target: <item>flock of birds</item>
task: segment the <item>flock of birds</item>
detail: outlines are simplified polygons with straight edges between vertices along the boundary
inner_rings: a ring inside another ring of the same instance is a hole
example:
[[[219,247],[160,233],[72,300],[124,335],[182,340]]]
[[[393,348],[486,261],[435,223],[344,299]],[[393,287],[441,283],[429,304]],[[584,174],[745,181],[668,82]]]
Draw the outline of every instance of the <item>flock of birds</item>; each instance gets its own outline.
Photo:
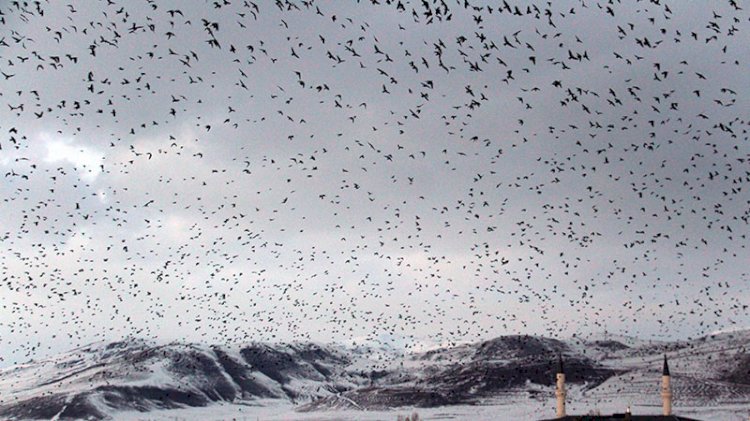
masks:
[[[3,174],[0,231],[0,333],[3,363],[17,362],[91,340],[131,336],[213,341],[276,340],[379,341],[414,349],[425,342],[447,344],[511,333],[538,333],[556,336],[603,331],[667,337],[696,335],[750,323],[747,261],[750,165],[748,134],[748,11],[733,0],[700,5],[691,2],[598,0],[481,2],[474,0],[364,0],[355,2],[212,0],[186,3],[145,0],[88,3],[14,0],[0,5],[0,169]]]

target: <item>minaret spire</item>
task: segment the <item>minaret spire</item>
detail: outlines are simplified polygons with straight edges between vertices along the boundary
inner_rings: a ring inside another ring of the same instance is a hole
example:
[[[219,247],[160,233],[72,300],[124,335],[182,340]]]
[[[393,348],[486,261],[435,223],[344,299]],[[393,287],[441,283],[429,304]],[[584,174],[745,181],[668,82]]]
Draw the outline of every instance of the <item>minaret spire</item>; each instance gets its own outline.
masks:
[[[566,416],[565,407],[566,392],[565,385],[565,376],[563,364],[562,356],[563,355],[559,354],[558,359],[558,367],[556,375],[556,389],[555,393],[557,401],[557,408],[556,415],[558,418],[562,418]]]
[[[663,411],[663,415],[667,416],[671,415],[672,409],[672,403],[671,380],[666,353],[664,359],[662,375],[662,381],[661,392]]]

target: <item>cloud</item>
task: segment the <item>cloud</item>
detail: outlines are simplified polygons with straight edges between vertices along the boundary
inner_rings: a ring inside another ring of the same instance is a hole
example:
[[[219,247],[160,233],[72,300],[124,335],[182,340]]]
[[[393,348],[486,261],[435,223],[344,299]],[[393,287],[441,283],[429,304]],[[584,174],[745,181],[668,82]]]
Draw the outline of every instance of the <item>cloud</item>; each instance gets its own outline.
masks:
[[[104,156],[103,154],[89,147],[75,144],[72,140],[64,137],[56,136],[45,133],[41,133],[38,138],[45,144],[47,153],[44,159],[45,162],[52,163],[64,161],[73,165],[79,173],[82,180],[89,182],[93,182],[102,172],[101,166]]]

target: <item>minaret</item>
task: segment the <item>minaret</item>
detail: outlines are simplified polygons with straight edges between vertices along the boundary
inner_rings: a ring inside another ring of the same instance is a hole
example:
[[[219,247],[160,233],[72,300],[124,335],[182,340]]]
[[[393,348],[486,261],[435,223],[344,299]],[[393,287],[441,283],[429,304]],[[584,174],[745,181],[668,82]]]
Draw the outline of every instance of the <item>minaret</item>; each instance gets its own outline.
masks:
[[[664,358],[662,377],[661,395],[662,399],[663,413],[666,416],[671,415],[672,409],[672,395],[670,381],[671,378],[667,361],[667,357],[665,353]]]
[[[566,392],[565,387],[565,374],[564,374],[562,357],[563,356],[559,355],[558,364],[558,368],[556,376],[556,389],[555,394],[557,402],[557,409],[556,414],[557,418],[562,418],[566,416],[565,407]]]

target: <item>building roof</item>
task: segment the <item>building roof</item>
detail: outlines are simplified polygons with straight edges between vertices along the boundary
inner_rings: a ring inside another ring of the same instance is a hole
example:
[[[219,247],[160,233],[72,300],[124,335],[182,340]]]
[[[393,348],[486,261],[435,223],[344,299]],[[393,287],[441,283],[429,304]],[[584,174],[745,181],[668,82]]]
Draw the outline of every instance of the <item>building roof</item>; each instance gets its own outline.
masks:
[[[560,355],[559,353],[557,374],[564,374],[564,370],[562,357],[561,353]]]
[[[638,415],[623,413],[622,414],[602,415],[570,415],[560,418],[555,418],[539,421],[594,421],[623,421],[627,420],[638,421],[701,421],[696,419],[675,415],[663,416],[665,415]]]
[[[663,370],[662,376],[669,376],[670,374],[668,365],[667,361],[667,357],[665,353],[664,357]]]

